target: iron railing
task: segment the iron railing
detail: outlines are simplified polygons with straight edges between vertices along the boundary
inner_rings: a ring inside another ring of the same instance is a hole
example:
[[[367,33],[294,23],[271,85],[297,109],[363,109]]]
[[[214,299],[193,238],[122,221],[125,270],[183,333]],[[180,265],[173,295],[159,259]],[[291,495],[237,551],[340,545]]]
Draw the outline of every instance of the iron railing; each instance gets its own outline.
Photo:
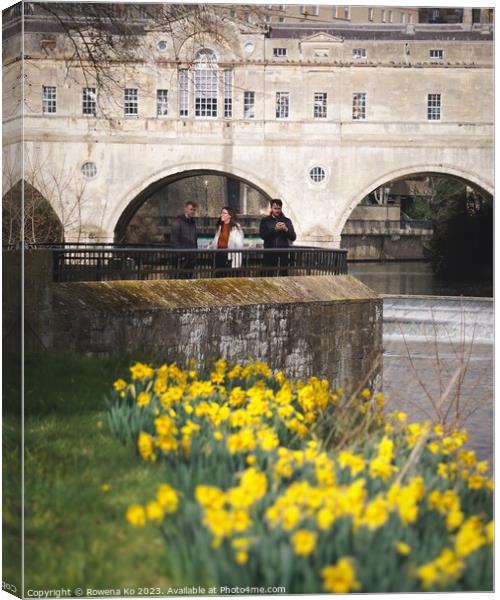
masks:
[[[196,279],[222,277],[256,277],[310,275],[338,275],[347,273],[347,250],[306,247],[291,247],[287,249],[260,249],[250,248],[229,250],[207,249],[180,250],[152,247],[145,247],[89,246],[76,248],[70,246],[53,248],[54,274],[54,282],[130,280],[179,279]]]

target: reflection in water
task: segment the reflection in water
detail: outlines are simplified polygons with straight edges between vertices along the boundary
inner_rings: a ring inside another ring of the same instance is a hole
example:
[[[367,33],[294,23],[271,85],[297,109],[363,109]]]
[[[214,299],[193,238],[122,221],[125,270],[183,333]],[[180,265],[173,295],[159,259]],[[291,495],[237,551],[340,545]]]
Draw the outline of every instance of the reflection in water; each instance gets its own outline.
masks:
[[[399,262],[395,261],[382,263],[376,262],[349,262],[349,274],[356,277],[377,293],[384,294],[458,296],[493,297],[493,285],[491,281],[482,282],[472,281],[450,281],[439,278],[432,271],[430,264],[423,261],[407,262]]]

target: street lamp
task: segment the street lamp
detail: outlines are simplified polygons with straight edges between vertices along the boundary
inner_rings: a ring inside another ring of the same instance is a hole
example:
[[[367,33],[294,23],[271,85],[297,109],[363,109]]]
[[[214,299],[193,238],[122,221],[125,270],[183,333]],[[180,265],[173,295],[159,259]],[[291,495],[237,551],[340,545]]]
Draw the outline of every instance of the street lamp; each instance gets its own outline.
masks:
[[[204,183],[205,195],[205,210],[207,217],[208,215],[208,184],[209,184],[208,180],[205,179],[203,183]]]

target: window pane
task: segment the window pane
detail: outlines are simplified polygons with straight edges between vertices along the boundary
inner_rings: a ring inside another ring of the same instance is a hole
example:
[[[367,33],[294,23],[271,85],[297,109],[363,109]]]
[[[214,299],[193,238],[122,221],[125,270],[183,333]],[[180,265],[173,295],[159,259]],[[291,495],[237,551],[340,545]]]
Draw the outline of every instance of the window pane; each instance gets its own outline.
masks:
[[[124,94],[124,115],[138,115],[138,90],[134,88],[126,88]]]
[[[179,71],[179,80],[178,84],[179,92],[179,116],[183,117],[187,117],[189,112],[189,97],[188,93],[189,89],[188,77],[188,73],[187,69],[183,69]]]
[[[244,91],[244,118],[251,119],[255,118],[255,92],[249,91]]]
[[[195,117],[217,117],[218,113],[217,109],[218,91],[218,76],[216,58],[214,53],[205,49],[198,52],[194,70],[195,102]]]
[[[232,118],[233,96],[233,71],[229,69],[224,71],[224,118]]]
[[[56,113],[56,86],[42,86],[42,113]]]
[[[164,89],[157,89],[157,116],[164,116],[168,115],[168,90]]]
[[[280,119],[289,117],[289,92],[276,92],[276,118]]]
[[[428,120],[440,120],[441,102],[441,94],[428,94],[427,109],[427,116]]]
[[[82,111],[83,115],[87,115],[96,116],[96,99],[97,101],[96,92],[96,88],[83,88],[82,99]]]
[[[314,118],[327,118],[327,93],[314,93]]]
[[[353,120],[362,120],[366,118],[366,93],[354,93],[353,97],[352,116]]]

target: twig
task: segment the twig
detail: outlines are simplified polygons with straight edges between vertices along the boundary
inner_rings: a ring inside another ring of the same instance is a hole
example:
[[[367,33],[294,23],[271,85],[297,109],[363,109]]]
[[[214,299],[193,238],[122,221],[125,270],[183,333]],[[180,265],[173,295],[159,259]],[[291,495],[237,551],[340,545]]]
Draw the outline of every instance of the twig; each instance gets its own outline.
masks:
[[[395,479],[395,483],[398,484],[402,481],[405,476],[414,466],[418,460],[425,444],[427,441],[431,432],[429,427],[419,438],[406,462],[399,473],[397,478]],[[444,392],[439,399],[437,403],[437,407],[440,408],[447,399],[450,392],[457,380],[461,375],[463,366],[460,366],[455,372],[448,384]]]

